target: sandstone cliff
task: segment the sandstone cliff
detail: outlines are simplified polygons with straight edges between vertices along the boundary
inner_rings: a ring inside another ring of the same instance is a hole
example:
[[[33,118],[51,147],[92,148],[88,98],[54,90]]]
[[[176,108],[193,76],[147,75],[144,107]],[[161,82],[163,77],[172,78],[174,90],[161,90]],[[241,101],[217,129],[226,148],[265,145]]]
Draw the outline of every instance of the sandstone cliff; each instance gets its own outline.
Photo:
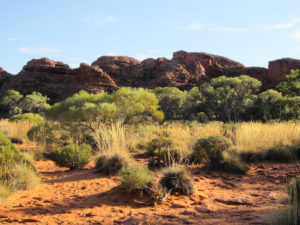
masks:
[[[174,52],[172,59],[161,58],[153,59],[146,59],[141,62],[133,58],[125,56],[103,56],[94,61],[91,66],[87,64],[81,64],[79,68],[72,69],[67,65],[62,62],[56,62],[47,58],[33,59],[27,63],[19,74],[15,75],[10,74],[0,67],[0,89],[14,89],[26,94],[36,91],[43,93],[52,99],[52,102],[63,99],[81,90],[84,90],[95,93],[102,91],[106,91],[110,92],[117,89],[122,86],[141,87],[153,88],[160,86],[174,86],[184,89],[199,85],[204,82],[220,75],[233,76],[238,76],[242,74],[246,74],[262,81],[264,88],[270,88],[274,87],[283,79],[286,74],[289,74],[291,69],[300,69],[300,60],[287,58],[277,60],[269,62],[268,69],[260,67],[246,67],[242,64],[225,57],[204,53],[190,53],[183,51]]]

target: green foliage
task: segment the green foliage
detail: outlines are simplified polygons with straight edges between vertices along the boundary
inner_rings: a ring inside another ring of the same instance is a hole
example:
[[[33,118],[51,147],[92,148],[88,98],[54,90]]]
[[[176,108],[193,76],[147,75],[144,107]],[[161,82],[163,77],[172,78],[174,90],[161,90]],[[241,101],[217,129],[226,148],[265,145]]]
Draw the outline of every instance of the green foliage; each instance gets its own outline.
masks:
[[[23,113],[27,113],[44,114],[50,107],[50,105],[46,102],[50,99],[46,96],[43,96],[41,93],[37,92],[32,92],[32,94],[27,95],[19,101],[18,107],[22,109]]]
[[[9,119],[10,122],[19,121],[25,121],[25,120],[29,121],[33,123],[42,123],[44,122],[44,118],[38,114],[29,113],[25,113],[23,114],[18,114],[11,117]]]
[[[30,141],[34,141],[42,144],[47,143],[53,143],[55,140],[56,139],[54,135],[54,128],[48,123],[43,123],[32,127],[27,133],[27,136]]]
[[[169,137],[164,136],[160,136],[160,137],[152,139],[148,144],[146,148],[148,154],[153,156],[154,154],[155,156],[155,151],[157,152],[161,150],[159,149],[165,148],[163,149],[168,149],[173,148],[173,142],[171,138]]]
[[[0,178],[3,179],[6,177],[7,173],[12,167],[15,163],[21,162],[24,158],[21,153],[19,149],[13,144],[12,144],[10,139],[6,137],[2,134],[0,132]]]
[[[18,106],[18,105],[20,101],[23,97],[18,91],[12,90],[7,90],[9,91],[5,91],[1,94],[0,105],[2,109],[3,113],[11,115],[17,114],[22,112],[22,111]]]
[[[175,87],[158,87],[153,90],[154,94],[156,95],[159,100],[159,105],[161,110],[163,111],[165,120],[179,120],[184,119],[185,104],[187,100],[187,93],[186,91],[182,91]]]
[[[255,100],[255,93],[259,90],[261,86],[261,82],[255,79],[245,75],[242,75],[238,77],[230,77],[222,76],[212,79],[209,83],[205,83],[200,86],[200,91],[203,95],[205,100],[202,107],[205,109],[207,115],[214,114],[218,120],[229,122],[233,120],[233,121],[237,121],[240,119],[240,115],[244,113],[246,109],[250,107],[254,104]]]
[[[152,174],[146,166],[133,166],[126,169],[124,168],[120,170],[119,175],[121,178],[121,185],[124,190],[128,192],[142,191],[149,187],[153,186],[154,183]]]
[[[126,123],[135,123],[156,120],[161,121],[163,118],[163,113],[157,110],[158,108],[158,101],[155,95],[146,90],[141,88],[137,89],[133,88],[120,88],[119,90],[109,95],[103,92],[98,94],[90,94],[84,91],[77,93],[63,101],[55,104],[51,108],[46,114],[47,118],[61,122],[69,125],[72,124],[77,127],[82,126],[94,131],[100,128],[103,123],[109,124],[117,121],[121,119]]]
[[[10,189],[14,191],[31,189],[38,185],[40,182],[40,180],[32,166],[31,166],[26,163],[20,163],[22,164],[17,164],[9,171],[8,176],[8,185]]]
[[[245,174],[249,171],[249,167],[242,161],[241,160],[240,156],[237,152],[237,151],[233,149],[231,150],[227,150],[223,152],[222,157],[222,158],[219,163],[216,163],[212,164],[212,163],[209,165],[210,169],[215,170],[219,170],[230,173]]]
[[[183,152],[178,149],[174,148],[169,148],[161,147],[163,148],[159,148],[154,151],[154,154],[157,158],[157,160],[162,162],[166,165],[168,166],[173,165],[173,164],[182,162],[182,159],[183,161],[185,155]]]
[[[228,139],[223,136],[206,136],[199,139],[198,140],[195,144],[193,148],[193,150],[192,159],[196,162],[200,163],[204,162],[215,163],[219,163],[223,158],[223,152],[231,149],[232,146],[232,142]]]
[[[297,157],[293,151],[293,148],[292,148],[288,146],[277,146],[267,150],[264,155],[264,159],[269,161],[280,162],[292,162],[297,160]]]
[[[63,167],[67,167],[72,170],[72,169],[79,168],[84,166],[88,163],[90,159],[92,154],[90,145],[84,145],[86,144],[80,145],[71,144],[58,148],[57,148],[52,151],[50,156],[53,161],[58,165]]]
[[[159,101],[154,94],[147,90],[142,88],[135,88],[123,87],[113,93],[110,97],[112,102],[115,103],[119,110],[118,113],[119,117],[123,119],[125,123],[137,123],[151,121],[162,121],[164,117],[164,113],[158,110],[159,106],[158,103]]]
[[[132,160],[126,155],[116,153],[114,154],[101,154],[98,158],[97,160],[95,169],[99,172],[103,172],[107,174],[112,174],[116,173],[120,170],[124,168],[125,169],[129,167],[131,163]]]
[[[174,167],[170,167],[165,169],[162,171],[162,177],[160,180],[160,184],[162,187],[167,189],[167,191],[178,192],[184,195],[192,195],[195,191],[191,178],[189,174],[185,168]]]
[[[284,79],[276,88],[285,95],[292,96],[290,97],[299,96],[300,94],[300,71],[299,69],[297,70],[291,70],[291,71],[290,75],[286,75]]]

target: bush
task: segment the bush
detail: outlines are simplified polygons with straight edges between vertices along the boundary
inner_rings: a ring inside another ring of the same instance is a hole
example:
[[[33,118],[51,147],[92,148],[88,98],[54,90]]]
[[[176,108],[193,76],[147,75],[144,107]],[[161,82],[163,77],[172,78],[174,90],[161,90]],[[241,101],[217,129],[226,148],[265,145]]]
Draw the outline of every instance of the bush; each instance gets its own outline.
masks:
[[[168,166],[173,164],[175,163],[179,163],[183,160],[184,156],[183,152],[177,149],[159,148],[161,149],[156,149],[154,152],[154,154],[157,158],[160,162],[161,161]]]
[[[11,192],[11,190],[7,187],[2,184],[0,184],[0,203],[2,203],[6,201],[6,200],[9,196]]]
[[[67,167],[72,170],[72,169],[79,168],[84,166],[88,163],[90,159],[92,154],[90,146],[85,144],[81,145],[70,144],[53,150],[50,155],[51,159],[58,165],[63,167]]]
[[[121,185],[124,190],[128,192],[142,191],[149,187],[153,186],[154,183],[152,174],[146,166],[134,166],[126,169],[124,168],[120,170],[119,174],[121,177]]]
[[[164,188],[165,188],[169,191],[176,192],[178,192],[185,195],[191,195],[195,192],[193,183],[190,176],[186,169],[177,167],[170,167],[165,169],[161,172],[163,173],[162,177],[160,181],[160,185]]]
[[[3,179],[4,179],[7,174],[7,173],[12,167],[15,163],[18,163],[25,159],[24,158],[20,151],[15,145],[11,143],[11,140],[2,134],[0,132],[0,178]]]
[[[228,150],[223,152],[223,159],[218,163],[208,165],[210,166],[210,169],[220,170],[231,173],[244,174],[245,174],[248,172],[249,168],[245,163],[241,161],[240,155],[238,154],[236,150]]]
[[[264,160],[264,156],[263,152],[243,152],[241,153],[240,154],[241,160],[245,162],[257,162],[262,161]]]
[[[40,181],[39,177],[37,176],[35,171],[32,167],[25,163],[15,165],[9,172],[8,179],[8,186],[14,191],[31,189],[38,185]]]
[[[223,152],[227,150],[230,150],[232,146],[232,142],[228,139],[223,136],[207,136],[199,139],[195,144],[193,148],[193,152],[192,157],[193,160],[198,163],[209,162],[210,164],[219,163],[223,158]]]
[[[128,168],[131,162],[131,159],[127,156],[120,154],[117,153],[113,154],[107,154],[107,153],[99,156],[96,163],[96,167],[95,169],[99,172],[103,172],[107,174],[111,174],[115,173],[124,168],[124,169]]]
[[[163,148],[168,149],[173,147],[173,142],[171,138],[169,137],[163,136],[159,136],[161,137],[155,138],[151,140],[146,148],[148,154],[153,156],[155,151],[157,151]]]
[[[44,122],[44,118],[38,114],[30,113],[25,113],[23,114],[18,114],[11,117],[9,119],[10,122],[18,121],[22,121],[26,120],[31,122],[34,123],[42,123]]]
[[[30,141],[35,141],[41,143],[52,143],[56,141],[56,139],[54,135],[54,128],[47,123],[43,123],[45,124],[39,124],[35,126],[34,126],[27,132],[27,136]]]
[[[297,157],[293,151],[293,150],[291,147],[287,146],[276,146],[266,151],[266,152],[264,156],[265,160],[277,162],[292,162],[296,160],[297,158]]]

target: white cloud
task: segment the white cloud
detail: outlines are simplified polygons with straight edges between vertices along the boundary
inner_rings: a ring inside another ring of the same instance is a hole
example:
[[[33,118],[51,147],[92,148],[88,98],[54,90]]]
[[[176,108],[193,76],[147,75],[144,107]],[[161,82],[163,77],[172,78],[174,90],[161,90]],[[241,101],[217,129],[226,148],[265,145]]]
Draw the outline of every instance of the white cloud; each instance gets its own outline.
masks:
[[[110,56],[117,56],[117,53],[114,51],[110,51],[106,53],[103,55]]]
[[[182,30],[191,31],[198,31],[203,29],[204,27],[205,26],[199,23],[191,23],[189,24],[180,26],[179,28]]]
[[[251,32],[264,31],[279,30],[283,29],[287,29],[295,27],[299,22],[300,24],[300,18],[293,18],[295,19],[291,19],[291,21],[287,23],[282,23],[270,25],[256,24],[256,25],[241,27],[224,26],[209,24],[202,24],[192,19],[192,23],[185,20],[180,22],[181,25],[177,27],[181,30],[190,31],[197,31],[205,29],[206,30],[216,31],[231,32],[248,32],[253,31]],[[186,24],[184,25],[181,24]]]
[[[26,54],[34,54],[43,55],[51,53],[57,53],[61,51],[59,49],[43,47],[21,47],[17,50],[21,53]]]
[[[10,37],[6,40],[13,42],[11,41],[17,41],[22,39],[22,36],[19,36],[15,37]]]
[[[149,49],[148,52],[153,53],[159,52],[159,50],[157,49]]]
[[[293,39],[300,40],[300,30],[296,30],[296,31],[288,35],[288,37]]]
[[[114,22],[117,21],[117,18],[113,16],[107,15],[101,14],[103,13],[99,13],[97,14],[91,14],[85,18],[85,21],[87,25],[94,26],[104,26],[106,25]]]

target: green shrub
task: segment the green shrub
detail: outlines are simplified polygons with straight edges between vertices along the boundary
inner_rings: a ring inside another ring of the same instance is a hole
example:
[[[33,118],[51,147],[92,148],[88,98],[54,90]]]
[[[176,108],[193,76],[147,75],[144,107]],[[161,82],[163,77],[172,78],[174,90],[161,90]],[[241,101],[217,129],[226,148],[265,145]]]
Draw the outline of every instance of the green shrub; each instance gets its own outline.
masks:
[[[62,147],[57,148],[52,151],[50,155],[51,159],[58,165],[63,167],[67,167],[72,170],[72,169],[79,168],[84,166],[88,163],[90,159],[92,154],[90,146],[85,144],[81,145],[70,144]]]
[[[162,147],[164,148],[157,149],[154,151],[154,155],[156,156],[158,160],[160,160],[165,164],[168,166],[173,164],[176,163],[180,163],[184,158],[185,154],[181,151],[177,149],[170,149],[166,148]]]
[[[9,188],[2,184],[0,184],[0,203],[4,203],[7,199],[11,193],[11,190]]]
[[[103,154],[99,156],[96,163],[96,167],[95,169],[99,172],[103,172],[107,174],[111,174],[115,173],[124,168],[124,169],[128,168],[131,163],[131,159],[127,155],[115,153],[116,154]]]
[[[15,145],[11,143],[11,140],[2,134],[0,132],[0,178],[3,179],[4,179],[7,173],[12,166],[16,163],[18,163],[25,159],[24,158],[20,151]]]
[[[152,139],[148,144],[148,147],[147,145],[146,149],[148,153],[148,154],[153,156],[155,151],[158,151],[163,148],[167,149],[169,148],[173,148],[173,142],[171,138],[169,137],[164,136],[160,136],[160,137]]]
[[[264,161],[264,156],[263,152],[244,152],[240,153],[241,160],[245,162],[257,162]]]
[[[298,225],[300,222],[300,178],[298,177],[299,178],[294,178],[287,187],[287,191],[289,195],[289,204],[288,209],[274,212],[271,215],[271,219],[270,224],[275,225]]]
[[[20,190],[24,190],[31,189],[38,185],[40,182],[40,180],[36,173],[36,171],[30,166],[26,163],[16,164],[9,172],[8,175],[8,186],[9,186],[11,190],[15,191]]]
[[[177,167],[171,167],[164,169],[162,172],[162,177],[160,181],[160,185],[164,188],[166,188],[169,192],[170,190],[173,192],[178,192],[185,195],[191,195],[195,192],[193,183],[190,176],[186,169]]]
[[[47,123],[43,123],[45,124],[39,124],[35,126],[34,126],[27,132],[27,136],[30,141],[33,141],[41,143],[51,143],[55,142],[56,139],[54,135],[54,128]]]
[[[154,183],[152,174],[146,166],[131,166],[133,167],[124,168],[120,170],[119,174],[121,178],[121,185],[124,190],[128,192],[142,191],[149,187],[153,186]]]
[[[293,151],[294,150],[290,147],[281,145],[283,146],[277,146],[270,149],[266,151],[264,156],[265,160],[277,162],[292,162],[296,160],[297,158],[297,157]]]
[[[219,163],[223,158],[223,152],[227,150],[230,150],[232,146],[232,142],[228,139],[223,136],[207,136],[200,138],[195,144],[193,148],[192,159],[193,160],[198,163],[209,162],[210,164]]]
[[[244,174],[245,174],[248,172],[249,168],[245,163],[241,161],[240,155],[238,154],[236,150],[227,150],[222,153],[223,159],[218,163],[211,164],[209,165],[210,169],[220,170],[231,173]]]
[[[25,120],[29,121],[33,123],[42,123],[44,122],[44,118],[38,114],[30,113],[25,113],[23,114],[18,114],[11,117],[9,119],[10,122],[19,121],[25,121]]]

